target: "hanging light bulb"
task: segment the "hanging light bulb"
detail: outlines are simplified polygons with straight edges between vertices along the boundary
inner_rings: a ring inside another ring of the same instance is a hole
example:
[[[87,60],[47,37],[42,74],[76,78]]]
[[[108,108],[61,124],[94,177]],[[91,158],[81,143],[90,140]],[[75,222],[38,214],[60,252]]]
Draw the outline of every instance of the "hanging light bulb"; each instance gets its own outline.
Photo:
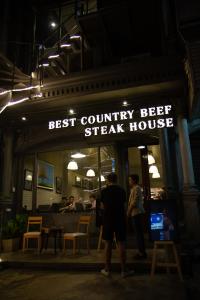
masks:
[[[149,173],[158,173],[158,167],[157,169],[156,165],[151,165],[149,169]]]
[[[154,173],[152,174],[152,178],[160,178],[160,173],[158,172],[156,173]]]
[[[152,154],[148,154],[148,164],[150,165],[155,163],[155,160]]]
[[[72,160],[72,161],[69,162],[67,168],[69,170],[78,170],[78,166],[77,162],[76,162]]]
[[[89,169],[86,174],[87,177],[95,177],[95,173],[93,169]]]
[[[80,152],[79,152],[72,154],[71,157],[74,158],[82,158],[86,157],[86,155]]]

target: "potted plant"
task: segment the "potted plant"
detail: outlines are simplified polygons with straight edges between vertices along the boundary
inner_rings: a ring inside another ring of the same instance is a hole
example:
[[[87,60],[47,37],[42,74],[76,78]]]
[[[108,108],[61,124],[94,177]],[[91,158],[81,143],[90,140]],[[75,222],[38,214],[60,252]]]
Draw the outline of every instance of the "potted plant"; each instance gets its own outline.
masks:
[[[9,252],[18,250],[20,245],[20,240],[22,236],[26,229],[26,225],[27,217],[26,215],[16,215],[15,219],[8,220],[4,226],[3,225],[2,238],[2,247],[4,252]]]

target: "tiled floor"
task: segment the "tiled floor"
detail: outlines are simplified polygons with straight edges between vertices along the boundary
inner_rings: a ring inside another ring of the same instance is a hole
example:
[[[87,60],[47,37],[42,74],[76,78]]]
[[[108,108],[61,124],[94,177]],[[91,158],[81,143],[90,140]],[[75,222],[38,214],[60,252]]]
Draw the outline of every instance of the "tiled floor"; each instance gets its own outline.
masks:
[[[168,300],[176,299],[183,300],[187,300],[186,296],[184,284],[179,281],[175,275],[168,276],[166,275],[160,275],[156,276],[152,279],[147,275],[134,275],[134,276],[122,279],[119,273],[113,273],[110,278],[105,278],[98,272],[78,272],[67,272],[28,270],[13,270],[9,269],[0,272],[0,294],[2,300],[33,300],[37,299],[42,300],[122,300],[146,300],[144,299],[153,300],[157,299]],[[195,300],[199,298],[191,298],[193,300]]]

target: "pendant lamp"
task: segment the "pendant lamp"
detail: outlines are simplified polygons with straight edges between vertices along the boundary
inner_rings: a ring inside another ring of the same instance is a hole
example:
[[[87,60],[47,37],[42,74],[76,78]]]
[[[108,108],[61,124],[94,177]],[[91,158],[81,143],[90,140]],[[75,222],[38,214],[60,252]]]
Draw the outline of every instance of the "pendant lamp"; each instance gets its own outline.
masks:
[[[86,174],[87,177],[95,177],[95,173],[93,169],[89,169]]]
[[[160,178],[160,173],[158,172],[156,173],[154,173],[152,174],[152,178]]]
[[[151,165],[155,163],[155,160],[152,154],[148,154],[148,164]]]
[[[149,173],[158,173],[158,167],[157,169],[156,165],[151,165],[149,169]]]
[[[100,177],[101,182],[105,182],[106,180],[104,176],[102,174]],[[99,181],[99,178],[96,180]]]
[[[78,164],[74,161],[73,160],[69,162],[67,168],[69,170],[78,170]]]

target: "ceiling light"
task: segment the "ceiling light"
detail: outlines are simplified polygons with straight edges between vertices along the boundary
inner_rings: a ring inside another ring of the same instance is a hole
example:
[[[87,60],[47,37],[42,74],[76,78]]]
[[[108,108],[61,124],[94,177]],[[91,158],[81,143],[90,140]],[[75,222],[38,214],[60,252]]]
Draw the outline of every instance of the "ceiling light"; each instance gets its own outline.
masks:
[[[155,163],[155,159],[154,159],[153,155],[149,154],[148,155],[148,164],[150,165]]]
[[[87,177],[95,177],[95,173],[93,169],[89,169],[86,174]]]
[[[146,147],[142,145],[137,147],[139,149],[144,149]]]
[[[86,155],[82,153],[78,152],[76,153],[71,155],[72,158],[82,158],[86,157]]]
[[[127,101],[123,101],[122,106],[128,106],[128,102]]]
[[[149,173],[158,173],[158,167],[157,169],[156,165],[151,165],[149,169]]]
[[[152,174],[152,178],[160,178],[160,173],[158,172],[156,173],[154,173]]]
[[[69,170],[78,170],[78,164],[74,161],[73,160],[69,162],[67,168]]]
[[[73,115],[75,112],[73,109],[70,109],[69,112],[69,114]]]
[[[26,121],[28,119],[26,117],[22,117],[21,119],[22,121]]]
[[[64,43],[60,45],[60,48],[70,48],[72,45],[69,43]]]
[[[50,24],[52,28],[55,28],[56,27],[56,23],[55,22],[51,22],[51,24]]]

